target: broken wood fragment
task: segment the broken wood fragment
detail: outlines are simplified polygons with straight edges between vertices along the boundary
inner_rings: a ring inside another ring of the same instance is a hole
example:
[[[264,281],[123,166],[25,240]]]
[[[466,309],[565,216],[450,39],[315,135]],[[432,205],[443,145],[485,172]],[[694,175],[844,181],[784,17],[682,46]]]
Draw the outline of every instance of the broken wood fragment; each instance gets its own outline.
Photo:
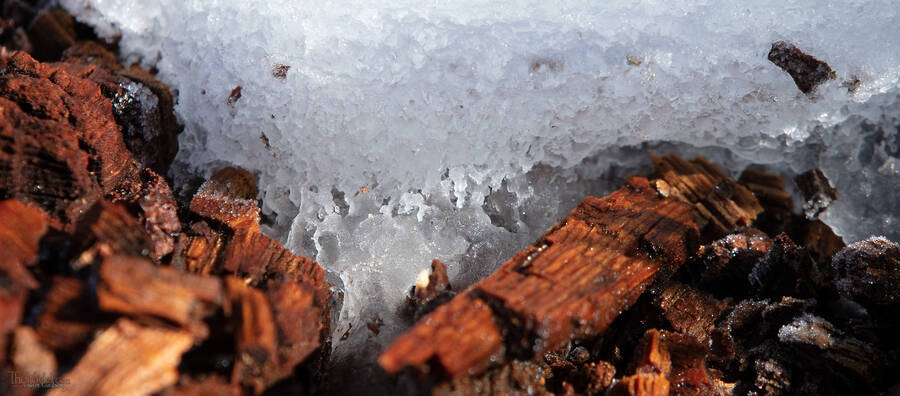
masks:
[[[611,388],[607,394],[611,396],[668,396],[670,391],[670,383],[663,374],[653,373],[638,373],[630,376],[624,377],[620,380]]]
[[[257,395],[268,385],[268,371],[276,358],[278,336],[272,311],[265,296],[261,291],[249,287],[242,281],[236,278],[230,277],[226,279],[227,300],[226,315],[232,317],[237,325],[236,339],[237,355],[232,376],[232,382],[251,387]]]
[[[158,267],[143,258],[131,256],[114,256],[105,260],[100,267],[97,294],[99,307],[104,310],[131,315],[151,315],[169,320],[189,330],[196,339],[204,339],[208,333],[208,328],[202,320],[220,304],[222,297],[222,287],[219,278],[203,277],[182,272],[169,267]]]
[[[506,356],[531,358],[571,340],[601,333],[621,311],[631,305],[662,267],[678,267],[696,247],[697,233],[690,207],[676,200],[661,197],[644,178],[632,178],[619,190],[604,198],[588,197],[563,220],[535,243],[518,254],[493,274],[428,315],[382,354],[378,361],[387,372],[396,373],[405,367],[420,367],[432,360],[449,378],[480,371],[488,365],[500,349],[502,339]]]
[[[259,215],[259,209],[255,198],[257,193],[255,181],[252,175],[245,170],[232,167],[227,167],[218,171],[207,181],[201,187],[191,201],[190,208],[193,212],[201,216],[221,222],[234,229],[243,228],[254,230],[258,229]]]
[[[670,282],[662,291],[655,301],[674,330],[706,341],[706,337],[715,326],[716,322],[725,311],[727,304],[689,286],[678,282]]]
[[[79,395],[116,396],[123,395],[145,395],[155,393],[175,383],[178,377],[177,367],[182,354],[193,344],[194,339],[189,332],[181,330],[172,330],[156,327],[146,327],[123,318],[97,336],[77,365],[63,377],[68,382],[65,389],[58,388],[48,392],[48,396]]]
[[[217,260],[225,242],[225,238],[220,232],[213,230],[206,222],[200,221],[191,225],[190,229],[180,235],[174,249],[175,253],[172,260],[172,266],[177,269],[188,272],[203,275],[208,275],[219,271],[216,267]]]
[[[832,266],[837,273],[834,282],[839,293],[844,296],[869,306],[890,306],[900,304],[900,245],[881,237],[874,237],[866,240],[849,245],[833,257]]]
[[[70,254],[73,268],[78,269],[99,263],[106,258],[116,255],[149,256],[151,252],[153,242],[136,218],[132,215],[121,205],[100,201],[84,214],[76,226],[75,235]]]
[[[768,54],[768,60],[783,70],[790,74],[796,85],[803,93],[808,94],[812,93],[820,84],[830,79],[834,79],[837,76],[828,64],[812,56],[805,53],[794,45],[783,41],[778,41],[773,43]]]
[[[751,228],[746,228],[728,235],[707,245],[701,246],[694,261],[688,264],[688,268],[701,288],[711,292],[718,296],[726,296],[743,297],[749,294],[750,284],[747,277],[758,261],[764,257],[771,247],[772,241],[767,235],[758,230]]]
[[[687,161],[674,154],[668,154],[661,157],[651,155],[655,173],[660,179],[654,180],[653,185],[660,194],[667,197],[671,196],[692,206],[696,212],[695,220],[702,233],[718,239],[737,228],[750,225],[763,210],[758,201],[747,188],[733,181],[716,166],[700,157]]]

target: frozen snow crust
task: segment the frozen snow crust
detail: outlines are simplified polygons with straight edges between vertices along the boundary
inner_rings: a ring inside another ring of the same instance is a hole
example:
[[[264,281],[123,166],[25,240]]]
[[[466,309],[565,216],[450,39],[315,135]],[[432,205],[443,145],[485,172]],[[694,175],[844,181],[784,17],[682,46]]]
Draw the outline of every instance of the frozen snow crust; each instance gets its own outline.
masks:
[[[483,276],[567,212],[584,194],[605,194],[632,170],[646,170],[646,149],[671,149],[709,155],[734,173],[749,163],[766,164],[786,174],[820,166],[840,192],[837,202],[822,216],[851,242],[875,233],[898,239],[896,217],[900,212],[898,79],[900,75],[900,7],[893,1],[687,1],[410,1],[313,1],[60,0],[61,4],[107,37],[121,36],[122,55],[158,67],[160,77],[178,92],[177,112],[185,124],[178,161],[201,174],[228,162],[253,170],[259,177],[265,211],[276,214],[273,232],[291,230],[285,240],[296,252],[317,257],[345,293],[338,337],[353,323],[347,342],[335,342],[338,354],[365,346],[376,348],[392,338],[403,324],[392,313],[417,275],[434,257],[444,260],[460,286]],[[772,42],[785,40],[829,64],[838,74],[809,97],[799,92],[789,75],[765,59]],[[363,325],[378,312],[386,326],[377,337]],[[857,78],[860,85],[851,93],[843,84]]]

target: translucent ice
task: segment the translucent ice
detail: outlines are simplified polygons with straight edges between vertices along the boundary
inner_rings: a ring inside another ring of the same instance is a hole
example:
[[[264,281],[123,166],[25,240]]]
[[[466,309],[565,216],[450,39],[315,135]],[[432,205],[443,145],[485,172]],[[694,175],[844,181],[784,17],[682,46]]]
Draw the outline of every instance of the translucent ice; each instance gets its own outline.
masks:
[[[282,235],[296,252],[313,256],[331,271],[332,281],[343,284],[344,304],[336,332],[337,357],[364,346],[376,348],[391,338],[403,324],[393,313],[419,272],[435,257],[447,262],[454,284],[465,285],[484,275],[559,218],[585,194],[605,194],[626,174],[646,166],[646,150],[706,154],[735,174],[748,163],[765,164],[787,175],[819,166],[838,191],[838,198],[821,217],[850,241],[876,233],[897,239],[900,210],[900,99],[900,7],[893,1],[572,1],[335,1],[141,0],[59,0],[81,20],[94,25],[103,37],[119,36],[123,56],[153,65],[178,94],[177,112],[185,124],[178,160],[188,169],[203,173],[227,163],[249,168],[258,174],[265,211],[275,216],[271,231]],[[800,93],[789,75],[766,59],[773,42],[784,40],[830,65],[837,75],[808,96]],[[378,314],[386,324],[378,335],[368,332],[365,323]]]

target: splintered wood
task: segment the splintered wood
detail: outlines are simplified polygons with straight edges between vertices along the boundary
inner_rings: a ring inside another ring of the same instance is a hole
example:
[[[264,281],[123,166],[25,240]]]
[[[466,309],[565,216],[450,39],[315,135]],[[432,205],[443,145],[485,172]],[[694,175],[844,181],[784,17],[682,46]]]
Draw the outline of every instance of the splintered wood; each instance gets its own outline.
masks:
[[[694,250],[698,234],[690,207],[677,200],[664,198],[643,178],[637,177],[629,180],[623,188],[604,198],[587,197],[565,218],[534,244],[518,254],[488,278],[480,282],[424,318],[380,356],[380,364],[388,373],[397,373],[405,367],[420,367],[435,361],[448,377],[471,374],[507,357],[532,357],[572,339],[602,332],[622,310],[631,305],[663,266],[679,266]]]
[[[378,359],[382,367],[392,374],[409,367],[452,378],[479,373],[489,366],[515,359],[531,359],[570,341],[600,335],[621,312],[633,304],[655,278],[670,276],[689,256],[696,253],[700,228],[704,228],[707,235],[723,235],[737,227],[750,224],[763,209],[752,193],[729,178],[714,165],[701,158],[686,161],[675,155],[652,157],[659,179],[630,178],[621,189],[603,198],[588,197],[535,243],[522,251],[487,278],[476,284],[419,321],[412,329],[397,339]],[[634,386],[662,386],[663,379],[638,377]]]
[[[753,193],[745,187],[736,183],[726,175],[715,165],[700,157],[687,161],[674,154],[668,154],[661,157],[651,155],[656,175],[661,178],[653,181],[654,186],[662,195],[674,197],[693,206],[696,214],[695,219],[701,230],[717,237],[722,236],[736,228],[749,225],[763,210]]]
[[[221,283],[218,278],[196,276],[179,271],[173,268],[155,266],[145,259],[138,257],[115,256],[104,261],[99,270],[100,283],[97,288],[97,295],[99,306],[103,310],[133,315],[151,315],[170,320],[189,329],[197,338],[205,338],[209,331],[202,320],[220,304],[222,291]]]
[[[175,383],[178,377],[177,367],[182,355],[195,341],[189,332],[155,327],[145,327],[123,318],[102,333],[92,342],[84,356],[79,362],[67,375],[67,387],[54,389],[47,394],[51,396],[72,395],[142,395],[151,394]]]

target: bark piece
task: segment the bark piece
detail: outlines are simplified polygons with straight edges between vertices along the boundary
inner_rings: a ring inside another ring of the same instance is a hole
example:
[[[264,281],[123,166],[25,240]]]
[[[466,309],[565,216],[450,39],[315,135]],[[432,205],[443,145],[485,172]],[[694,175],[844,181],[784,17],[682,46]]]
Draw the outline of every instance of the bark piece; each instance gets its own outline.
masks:
[[[251,285],[258,286],[264,284],[267,280],[304,282],[316,290],[316,304],[321,307],[325,307],[330,296],[323,269],[314,261],[304,257],[294,255],[282,246],[279,242],[264,235],[259,231],[259,210],[255,197],[257,193],[255,181],[250,173],[242,169],[227,167],[217,172],[202,186],[190,203],[190,208],[194,213],[227,226],[232,234],[232,238],[220,253],[215,253],[223,269],[246,279]]]
[[[845,336],[825,319],[811,314],[805,313],[779,329],[777,338],[784,343],[815,347],[810,349],[819,355],[818,358],[828,360],[853,372],[860,378],[867,379],[868,385],[872,386],[884,377],[886,365],[888,358],[867,343],[854,338]]]
[[[700,157],[687,161],[674,154],[668,154],[661,157],[651,155],[656,174],[661,178],[654,181],[654,186],[661,196],[671,196],[692,206],[696,212],[695,219],[702,233],[710,240],[719,238],[738,228],[750,225],[763,210],[758,201],[746,187],[736,183],[713,164]]]
[[[632,363],[634,366],[634,372],[639,373],[652,373],[661,374],[668,377],[672,367],[671,357],[668,349],[661,345],[661,335],[659,331],[655,329],[651,329],[646,332],[642,341],[636,349]]]
[[[805,53],[792,44],[782,41],[773,42],[767,59],[783,70],[790,74],[800,91],[806,94],[812,93],[818,85],[830,79],[834,79],[837,76],[828,64],[812,56]]]
[[[698,231],[692,220],[691,208],[675,200],[660,197],[645,178],[632,178],[619,190],[604,198],[588,197],[563,220],[535,243],[518,254],[493,274],[425,317],[380,356],[379,362],[388,373],[395,373],[407,366],[420,367],[429,361],[435,362],[450,378],[485,368],[499,349],[502,330],[506,357],[534,357],[576,338],[582,338],[602,333],[619,312],[632,304],[663,266],[678,267],[693,252]]]
[[[500,352],[502,342],[500,329],[495,322],[494,316],[487,303],[469,293],[464,293],[438,308],[421,320],[410,330],[395,341],[379,358],[379,364],[389,373],[396,373],[408,366],[420,366],[433,359],[437,365],[436,369],[443,370],[451,377],[474,373],[489,366],[491,358]]]
[[[94,41],[77,42],[63,53],[64,67],[71,73],[85,77],[100,86],[102,94],[113,103],[113,112],[116,122],[121,126],[124,142],[133,155],[143,166],[151,169],[158,174],[165,175],[178,150],[177,134],[181,129],[174,115],[173,107],[174,101],[168,87],[138,65],[125,68],[117,61],[115,55]]]
[[[169,267],[158,267],[140,257],[114,256],[105,260],[100,268],[97,292],[99,307],[104,310],[133,315],[151,315],[169,320],[191,331],[195,338],[202,339],[208,335],[208,329],[202,320],[216,308],[222,299],[222,287],[219,279],[188,274]]]
[[[247,286],[241,279],[227,277],[226,281],[228,300],[225,313],[233,320],[237,329],[236,338],[237,356],[232,374],[232,382],[251,388],[256,395],[293,373],[295,368],[320,348],[328,330],[326,322],[328,318],[321,306],[316,305],[316,290],[306,284],[294,282],[282,282],[269,287],[265,293]]]
[[[323,269],[314,261],[304,257],[294,255],[286,249],[277,241],[270,238],[255,230],[238,229],[229,243],[225,248],[221,258],[222,268],[229,272],[246,279],[253,285],[258,285],[268,279],[294,280],[306,282],[323,293],[317,300],[323,307],[329,295]]]
[[[744,170],[739,177],[738,182],[748,188],[758,200],[767,213],[791,214],[792,209],[792,199],[789,193],[785,192],[785,184],[783,178],[779,175],[771,173],[752,167]]]
[[[802,194],[805,200],[804,208],[804,213],[808,219],[813,219],[818,217],[837,197],[837,193],[820,169],[815,168],[798,175],[794,179]]]
[[[278,332],[278,341],[276,365],[268,375],[269,381],[273,382],[291,375],[294,367],[301,363],[314,353],[322,344],[330,329],[328,325],[328,316],[323,307],[316,304],[316,291],[310,286],[304,283],[290,282],[283,282],[269,287],[266,293],[267,298],[272,308]]]
[[[634,368],[635,375],[623,378],[621,386],[629,387],[640,384],[632,381],[647,381],[646,377],[640,378],[640,374],[665,377],[672,395],[730,395],[733,385],[721,381],[720,375],[711,373],[706,364],[708,349],[707,344],[698,337],[686,334],[654,329],[650,329],[645,333],[643,338],[636,348],[632,364]],[[612,393],[629,391],[625,394],[633,394],[640,389],[614,389]]]
[[[142,326],[123,318],[97,336],[79,362],[65,377],[69,383],[65,390],[55,389],[49,392],[48,396],[77,395],[144,395],[154,393],[174,384],[178,377],[177,366],[183,353],[193,344],[193,338],[189,332],[185,331]]]
[[[770,250],[765,257],[758,261],[748,277],[751,285],[751,290],[757,295],[769,297],[791,296],[804,297],[811,297],[815,295],[819,285],[823,285],[825,281],[824,275],[806,250],[798,246],[785,234],[780,234],[775,239]]]
[[[781,233],[787,233],[790,238],[806,248],[816,261],[821,263],[827,260],[845,246],[844,241],[832,231],[830,227],[817,219],[812,219],[792,213],[792,201],[790,196],[785,190],[784,182],[781,176],[748,167],[741,175],[739,182],[747,186],[760,201],[765,211],[758,219],[756,226],[770,235],[777,235]]]

